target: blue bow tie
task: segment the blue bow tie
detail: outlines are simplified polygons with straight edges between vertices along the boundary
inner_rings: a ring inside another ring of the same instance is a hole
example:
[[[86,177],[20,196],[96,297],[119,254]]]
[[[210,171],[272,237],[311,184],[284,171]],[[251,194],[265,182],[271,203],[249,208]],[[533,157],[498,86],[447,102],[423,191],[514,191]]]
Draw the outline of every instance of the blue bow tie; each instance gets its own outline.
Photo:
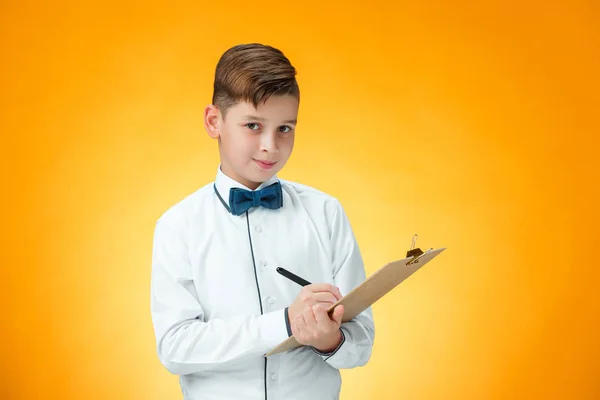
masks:
[[[233,215],[241,215],[252,207],[261,206],[270,209],[277,209],[282,207],[283,201],[282,189],[279,181],[258,191],[251,191],[239,188],[234,188],[230,189],[229,203],[230,211]]]

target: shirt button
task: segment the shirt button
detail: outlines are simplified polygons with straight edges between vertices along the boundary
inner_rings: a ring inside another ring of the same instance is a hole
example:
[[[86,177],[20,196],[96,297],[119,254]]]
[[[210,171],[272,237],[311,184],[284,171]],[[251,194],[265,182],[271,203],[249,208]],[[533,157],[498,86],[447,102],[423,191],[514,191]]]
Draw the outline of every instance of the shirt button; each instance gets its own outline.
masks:
[[[270,297],[267,297],[267,300],[268,304],[272,304],[270,305],[274,304],[275,301],[274,298]]]
[[[265,260],[262,261],[262,266],[265,267],[268,265],[268,262]]]
[[[261,233],[262,231],[262,227],[260,226],[256,226],[255,228],[256,232]]]
[[[274,374],[271,374],[271,378],[272,380],[276,380],[277,376],[276,373],[272,373]]]

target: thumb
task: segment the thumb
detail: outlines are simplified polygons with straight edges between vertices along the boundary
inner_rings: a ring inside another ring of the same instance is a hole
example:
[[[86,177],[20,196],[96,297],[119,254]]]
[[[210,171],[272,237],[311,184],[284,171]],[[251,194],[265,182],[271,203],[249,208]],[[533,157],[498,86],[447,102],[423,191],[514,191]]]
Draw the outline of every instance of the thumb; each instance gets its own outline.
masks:
[[[333,315],[332,314],[333,319],[339,327],[340,324],[341,326],[343,316],[344,314],[344,307],[343,305],[339,305],[334,308]]]

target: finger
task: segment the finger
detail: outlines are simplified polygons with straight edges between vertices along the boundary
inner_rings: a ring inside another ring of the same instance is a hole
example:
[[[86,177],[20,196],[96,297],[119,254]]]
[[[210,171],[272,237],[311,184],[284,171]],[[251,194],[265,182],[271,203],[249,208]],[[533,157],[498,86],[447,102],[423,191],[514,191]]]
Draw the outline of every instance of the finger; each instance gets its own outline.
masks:
[[[333,304],[337,302],[337,298],[330,292],[319,292],[321,293],[316,293],[313,295],[315,300],[316,300],[316,303],[324,303]]]
[[[343,297],[339,288],[338,287],[334,287],[335,291],[336,290],[338,298],[338,300],[342,298],[343,298]]]
[[[334,288],[332,284],[326,283],[316,283],[314,284],[308,285],[303,288],[305,288],[310,291],[314,293],[321,292],[333,292]]]
[[[336,306],[333,312],[332,318],[338,327],[339,326],[341,325],[344,313],[344,307],[343,305],[340,305]]]
[[[337,300],[340,300],[342,297],[341,293],[338,287],[332,286],[331,290],[330,291],[334,296]]]
[[[314,293],[324,292],[328,292],[332,294],[337,299],[335,300],[339,300],[343,297],[339,288],[331,284],[327,283],[316,283],[318,284],[313,284],[305,286],[302,290],[308,290]]]

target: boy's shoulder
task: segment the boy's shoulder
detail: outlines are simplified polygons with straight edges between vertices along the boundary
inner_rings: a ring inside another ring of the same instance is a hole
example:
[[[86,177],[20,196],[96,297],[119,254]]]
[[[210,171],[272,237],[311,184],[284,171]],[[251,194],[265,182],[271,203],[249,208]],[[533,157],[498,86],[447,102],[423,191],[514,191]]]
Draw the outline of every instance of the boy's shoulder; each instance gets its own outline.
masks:
[[[294,191],[299,194],[305,194],[322,198],[324,200],[332,199],[336,199],[331,195],[313,187],[293,181],[284,179],[279,179],[280,183],[284,188],[286,187]]]
[[[211,182],[186,195],[178,201],[168,206],[158,218],[157,223],[162,221],[177,222],[183,222],[192,215],[196,214],[198,211],[214,192],[213,185],[214,183]]]
[[[323,191],[307,185],[292,181],[281,179],[280,180],[284,191],[285,190],[291,195],[297,196],[301,201],[319,205],[323,205],[327,208],[335,209],[341,206],[340,201],[334,196]]]

